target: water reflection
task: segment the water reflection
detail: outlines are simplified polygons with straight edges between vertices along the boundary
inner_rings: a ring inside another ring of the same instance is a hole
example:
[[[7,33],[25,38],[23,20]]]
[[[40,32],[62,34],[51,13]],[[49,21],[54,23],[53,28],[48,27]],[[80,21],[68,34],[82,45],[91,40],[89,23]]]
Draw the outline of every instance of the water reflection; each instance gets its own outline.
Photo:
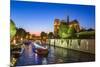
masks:
[[[49,46],[49,53],[47,57],[39,56],[31,50],[33,49],[31,48],[34,48],[30,45],[26,45],[24,51],[20,57],[19,58],[16,65],[17,66],[31,65],[35,65],[48,64],[63,63],[75,62],[79,62],[94,61],[95,59],[95,55],[87,53],[76,51],[68,49],[61,48],[52,46]]]

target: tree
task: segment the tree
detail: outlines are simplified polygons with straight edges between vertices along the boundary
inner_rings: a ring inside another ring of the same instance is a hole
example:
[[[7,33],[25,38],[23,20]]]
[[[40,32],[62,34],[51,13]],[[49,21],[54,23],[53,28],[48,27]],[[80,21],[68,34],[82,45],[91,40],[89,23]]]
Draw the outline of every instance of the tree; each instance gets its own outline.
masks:
[[[53,32],[49,32],[48,37],[49,39],[50,37],[50,39],[54,37],[54,36]]]
[[[90,28],[86,31],[94,31],[94,29],[92,28]]]
[[[72,27],[70,27],[67,32],[67,37],[70,38],[74,37],[76,32],[76,30]]]
[[[61,38],[66,38],[67,37],[68,25],[67,26],[66,22],[61,22],[58,34]]]
[[[27,33],[23,28],[17,28],[16,36],[18,36],[24,38],[26,37]]]
[[[58,34],[59,34],[60,38],[70,38],[74,37],[76,32],[75,28],[71,27],[69,27],[67,23],[63,21],[64,22],[61,22]]]
[[[43,32],[41,32],[41,38],[44,39],[42,38],[47,36],[47,33]]]
[[[11,19],[10,21],[10,37],[11,39],[15,36],[16,32],[16,28],[15,24]]]

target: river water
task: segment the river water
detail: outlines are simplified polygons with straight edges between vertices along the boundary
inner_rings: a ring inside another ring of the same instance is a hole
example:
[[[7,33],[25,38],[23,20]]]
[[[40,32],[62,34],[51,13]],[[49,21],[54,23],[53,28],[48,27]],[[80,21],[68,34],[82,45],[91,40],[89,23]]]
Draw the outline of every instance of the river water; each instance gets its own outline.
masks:
[[[33,65],[37,65],[50,64],[65,63],[80,62],[84,62],[95,61],[95,55],[93,54],[82,52],[68,49],[57,47],[52,46],[48,46],[49,52],[48,56],[46,57],[41,57],[37,55],[37,54],[32,51],[32,48],[34,48],[30,45],[26,45],[24,50],[20,57],[19,57],[17,61],[16,66],[22,66]]]

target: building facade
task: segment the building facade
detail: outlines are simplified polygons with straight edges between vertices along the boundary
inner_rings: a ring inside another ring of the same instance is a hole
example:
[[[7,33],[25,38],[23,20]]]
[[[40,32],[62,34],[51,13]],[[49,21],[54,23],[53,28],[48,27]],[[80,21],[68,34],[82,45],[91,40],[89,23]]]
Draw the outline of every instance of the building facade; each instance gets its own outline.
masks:
[[[78,21],[76,20],[72,20],[74,21],[69,22],[69,26],[70,28],[74,28],[76,32],[79,32],[80,30],[80,26]]]
[[[80,30],[80,26],[78,21],[76,20],[69,21],[69,16],[67,17],[66,26],[69,26],[69,28],[74,28],[76,32],[79,32]],[[60,24],[63,22],[58,19],[55,19],[54,22],[54,34],[56,38],[58,35]]]
[[[54,36],[57,37],[58,35],[58,33],[60,25],[60,20],[59,19],[55,19],[54,22]]]

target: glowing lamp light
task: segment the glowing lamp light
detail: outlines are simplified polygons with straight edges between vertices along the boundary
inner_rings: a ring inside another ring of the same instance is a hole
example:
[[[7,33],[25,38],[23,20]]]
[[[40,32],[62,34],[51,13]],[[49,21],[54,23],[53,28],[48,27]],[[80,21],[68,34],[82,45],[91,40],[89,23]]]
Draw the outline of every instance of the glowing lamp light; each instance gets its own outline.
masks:
[[[16,40],[14,38],[13,43],[14,44],[16,44]]]
[[[21,38],[21,42],[23,39],[24,38]]]
[[[28,38],[28,35],[25,37]]]

